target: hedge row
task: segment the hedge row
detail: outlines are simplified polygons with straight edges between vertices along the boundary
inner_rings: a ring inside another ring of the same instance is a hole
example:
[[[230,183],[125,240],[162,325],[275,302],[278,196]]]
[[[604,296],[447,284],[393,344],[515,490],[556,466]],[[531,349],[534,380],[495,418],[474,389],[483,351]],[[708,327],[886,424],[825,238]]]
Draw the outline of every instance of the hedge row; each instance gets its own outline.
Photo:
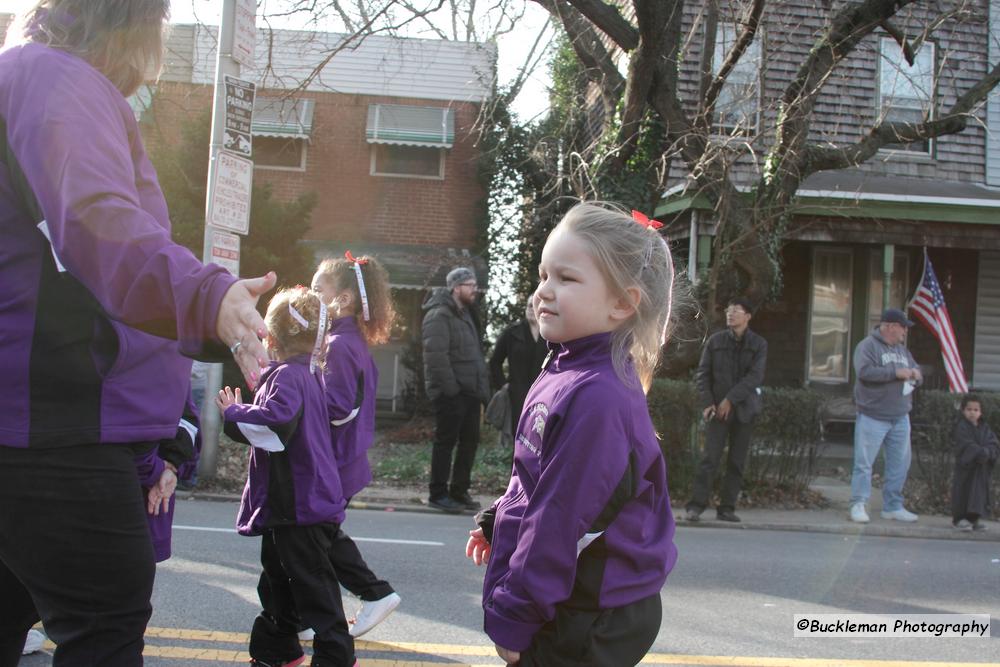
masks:
[[[764,408],[755,425],[745,476],[745,489],[765,482],[798,495],[807,489],[816,473],[816,463],[822,444],[819,416],[824,396],[808,389],[767,388],[762,393]],[[662,447],[669,466],[671,493],[676,499],[689,495],[694,473],[704,445],[704,430],[693,384],[685,381],[656,379],[648,395],[648,402],[654,424],[662,439]]]
[[[817,460],[822,454],[821,412],[827,395],[808,389],[779,388],[765,387],[762,395],[764,408],[755,425],[744,487],[750,489],[762,484],[778,487],[795,495],[807,489],[817,472]],[[911,415],[913,458],[905,493],[908,502],[919,511],[949,512],[953,459],[951,432],[959,413],[959,396],[947,392],[927,390],[915,392],[914,410]],[[657,378],[648,395],[649,408],[655,426],[662,439],[662,448],[668,464],[671,493],[677,500],[689,496],[694,473],[704,444],[704,431],[693,382]],[[984,415],[994,432],[1000,434],[1000,393],[982,393],[981,398]],[[994,501],[1000,496],[1000,479],[994,474],[992,494]]]

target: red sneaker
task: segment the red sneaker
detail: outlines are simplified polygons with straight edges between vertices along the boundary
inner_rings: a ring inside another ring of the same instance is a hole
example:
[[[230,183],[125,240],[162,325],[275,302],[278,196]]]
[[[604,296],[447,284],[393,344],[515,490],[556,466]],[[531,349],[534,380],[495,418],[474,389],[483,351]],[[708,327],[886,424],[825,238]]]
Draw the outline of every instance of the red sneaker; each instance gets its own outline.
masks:
[[[262,661],[251,658],[250,663],[251,667],[297,667],[305,661],[306,656],[303,654],[296,658],[286,662],[272,663]]]

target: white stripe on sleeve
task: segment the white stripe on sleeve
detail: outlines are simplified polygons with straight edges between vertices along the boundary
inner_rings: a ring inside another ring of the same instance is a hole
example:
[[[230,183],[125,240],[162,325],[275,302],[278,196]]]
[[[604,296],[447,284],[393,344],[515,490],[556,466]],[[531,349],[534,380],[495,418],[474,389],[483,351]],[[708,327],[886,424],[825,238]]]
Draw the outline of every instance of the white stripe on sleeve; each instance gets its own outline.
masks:
[[[237,425],[242,434],[245,436],[252,446],[270,452],[283,452],[285,448],[279,437],[269,427],[262,425],[257,425],[237,422]]]

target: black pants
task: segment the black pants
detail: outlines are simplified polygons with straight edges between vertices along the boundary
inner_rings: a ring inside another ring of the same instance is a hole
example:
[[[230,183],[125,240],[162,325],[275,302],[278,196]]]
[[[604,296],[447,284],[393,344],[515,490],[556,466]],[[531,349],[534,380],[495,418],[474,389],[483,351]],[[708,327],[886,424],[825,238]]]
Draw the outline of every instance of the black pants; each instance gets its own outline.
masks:
[[[134,464],[134,449],[126,445],[99,444],[53,449],[17,449],[0,446],[0,667],[14,667],[19,661],[27,630],[40,618],[48,635],[57,645],[52,664],[56,667],[129,667],[142,665],[143,636],[151,611],[150,603],[155,567],[143,499]]]
[[[478,397],[464,394],[453,397],[439,397],[434,403],[436,422],[435,439],[433,445],[429,494],[432,500],[448,495],[449,491],[454,495],[468,492],[471,482],[471,473],[480,436],[481,402]],[[452,468],[452,452],[455,448],[457,440],[458,448]]]
[[[692,497],[687,506],[688,510],[702,511],[708,506],[714,480],[727,440],[729,445],[726,468],[721,490],[718,511],[734,511],[742,487],[743,475],[748,453],[753,424],[740,422],[731,414],[726,422],[714,419],[707,423],[705,451],[694,480]]]
[[[622,607],[595,611],[568,608],[565,604],[557,605],[555,618],[541,628],[526,651],[522,652],[519,667],[627,667],[639,663],[654,643],[660,628],[662,609],[659,593]]]
[[[336,575],[343,587],[364,601],[378,600],[391,594],[395,591],[388,582],[378,579],[365,562],[355,542],[341,530],[341,539],[336,540],[331,551],[331,558]],[[261,576],[258,586],[258,592],[263,608],[268,609],[273,603],[273,596],[268,577]],[[299,630],[308,628],[296,611],[295,624]]]
[[[262,536],[261,553],[262,572],[258,588],[263,610],[255,620],[250,639],[249,652],[252,657],[261,661],[279,664],[299,657],[303,653],[297,637],[300,622],[315,630],[313,664],[317,667],[352,667],[355,661],[354,644],[350,635],[341,597],[340,586],[332,561],[346,537],[337,524],[322,524],[310,526],[290,526],[271,529]]]

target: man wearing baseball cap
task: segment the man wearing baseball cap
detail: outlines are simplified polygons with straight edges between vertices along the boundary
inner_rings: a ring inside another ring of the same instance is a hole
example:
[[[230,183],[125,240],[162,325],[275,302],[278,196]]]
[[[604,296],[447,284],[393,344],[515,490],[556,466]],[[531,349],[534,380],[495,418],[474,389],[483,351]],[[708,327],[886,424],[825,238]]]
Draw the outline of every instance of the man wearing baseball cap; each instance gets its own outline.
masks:
[[[872,465],[884,445],[885,472],[882,492],[883,498],[881,518],[914,523],[919,517],[903,507],[902,489],[906,479],[911,460],[910,425],[909,414],[912,407],[912,390],[923,382],[919,367],[904,344],[909,329],[913,324],[900,309],[890,308],[883,312],[880,323],[855,349],[853,358],[856,377],[854,396],[857,412],[854,434],[854,460],[850,520],[864,524],[870,521],[866,508],[871,492]]]

